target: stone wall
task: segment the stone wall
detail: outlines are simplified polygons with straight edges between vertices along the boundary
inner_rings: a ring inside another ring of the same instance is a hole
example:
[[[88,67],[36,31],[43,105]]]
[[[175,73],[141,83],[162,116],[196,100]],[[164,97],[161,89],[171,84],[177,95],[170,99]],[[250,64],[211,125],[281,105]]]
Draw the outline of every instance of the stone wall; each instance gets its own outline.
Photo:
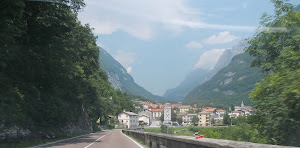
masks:
[[[169,135],[165,134],[153,133],[137,131],[129,130],[122,130],[122,132],[137,139],[141,141],[147,146],[150,148],[222,148],[274,148],[291,148],[293,147],[262,144],[253,143],[247,142],[242,142],[226,140],[217,139],[203,138],[199,139],[195,139],[195,137],[181,136]]]

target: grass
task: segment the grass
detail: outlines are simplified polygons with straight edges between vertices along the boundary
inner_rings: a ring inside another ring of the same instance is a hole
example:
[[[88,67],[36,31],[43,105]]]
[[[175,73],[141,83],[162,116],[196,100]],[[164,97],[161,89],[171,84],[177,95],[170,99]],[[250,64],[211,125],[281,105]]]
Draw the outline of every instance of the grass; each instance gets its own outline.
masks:
[[[184,136],[193,136],[195,132],[198,132],[198,135],[204,135],[205,138],[222,139],[238,141],[252,142],[256,143],[260,143],[264,144],[267,143],[266,138],[259,134],[258,130],[252,127],[251,125],[243,123],[235,126],[221,127],[196,127],[192,126],[186,127],[169,127],[168,130],[168,134]],[[162,133],[161,128],[149,128],[144,130],[147,132]]]
[[[7,143],[0,143],[0,148],[19,148],[35,146],[37,145],[44,144],[51,142],[57,141],[60,140],[74,137],[84,135],[89,133],[77,133],[79,134],[74,134],[71,136],[64,136],[58,137],[54,139],[45,139],[33,141],[27,141],[16,143],[9,142]]]
[[[147,148],[148,148],[142,141],[131,136],[126,134],[128,136],[134,140],[142,145]]]

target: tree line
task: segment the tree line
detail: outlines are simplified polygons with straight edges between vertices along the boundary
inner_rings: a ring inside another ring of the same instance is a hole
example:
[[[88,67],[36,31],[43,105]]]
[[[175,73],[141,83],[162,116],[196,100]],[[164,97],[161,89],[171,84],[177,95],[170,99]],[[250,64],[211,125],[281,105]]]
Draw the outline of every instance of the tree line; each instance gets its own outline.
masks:
[[[134,109],[130,98],[119,90],[114,90],[110,85],[106,75],[99,65],[99,54],[101,54],[96,44],[97,37],[93,35],[92,30],[89,25],[82,25],[77,18],[77,14],[84,6],[83,0],[63,0],[55,2],[32,1],[18,0],[2,0],[0,3],[0,26],[1,30],[0,35],[0,125],[11,126],[17,125],[27,128],[37,127],[48,128],[62,127],[69,123],[76,123],[79,117],[84,117],[85,121],[94,123],[99,116],[104,124],[108,120],[107,115],[115,115],[125,109],[129,111]]]

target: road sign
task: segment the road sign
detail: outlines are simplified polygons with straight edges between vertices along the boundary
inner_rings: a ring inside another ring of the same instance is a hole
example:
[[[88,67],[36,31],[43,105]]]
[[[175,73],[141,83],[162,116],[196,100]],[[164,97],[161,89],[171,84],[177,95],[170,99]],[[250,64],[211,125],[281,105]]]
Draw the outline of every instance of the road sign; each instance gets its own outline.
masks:
[[[99,117],[96,122],[98,124],[100,124],[100,117]]]
[[[164,121],[171,121],[171,108],[164,108]]]

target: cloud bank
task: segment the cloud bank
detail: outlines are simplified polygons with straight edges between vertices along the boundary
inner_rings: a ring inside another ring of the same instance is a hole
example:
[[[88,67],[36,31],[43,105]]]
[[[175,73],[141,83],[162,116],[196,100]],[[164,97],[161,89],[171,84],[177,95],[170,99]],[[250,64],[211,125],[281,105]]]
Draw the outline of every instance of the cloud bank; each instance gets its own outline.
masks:
[[[219,58],[223,53],[226,50],[224,49],[211,49],[213,50],[209,50],[200,55],[198,60],[196,64],[194,65],[194,69],[200,68],[205,69],[212,69],[215,65],[217,62]]]
[[[132,52],[127,52],[120,50],[118,51],[117,52],[117,53],[112,56],[126,69],[128,73],[131,73],[132,71],[132,67],[131,65],[134,61],[136,57],[136,53]]]
[[[223,32],[221,32],[217,35],[213,35],[203,41],[206,44],[222,44],[231,42],[237,39],[238,39],[238,37],[231,34],[229,33],[231,32],[225,31]]]

